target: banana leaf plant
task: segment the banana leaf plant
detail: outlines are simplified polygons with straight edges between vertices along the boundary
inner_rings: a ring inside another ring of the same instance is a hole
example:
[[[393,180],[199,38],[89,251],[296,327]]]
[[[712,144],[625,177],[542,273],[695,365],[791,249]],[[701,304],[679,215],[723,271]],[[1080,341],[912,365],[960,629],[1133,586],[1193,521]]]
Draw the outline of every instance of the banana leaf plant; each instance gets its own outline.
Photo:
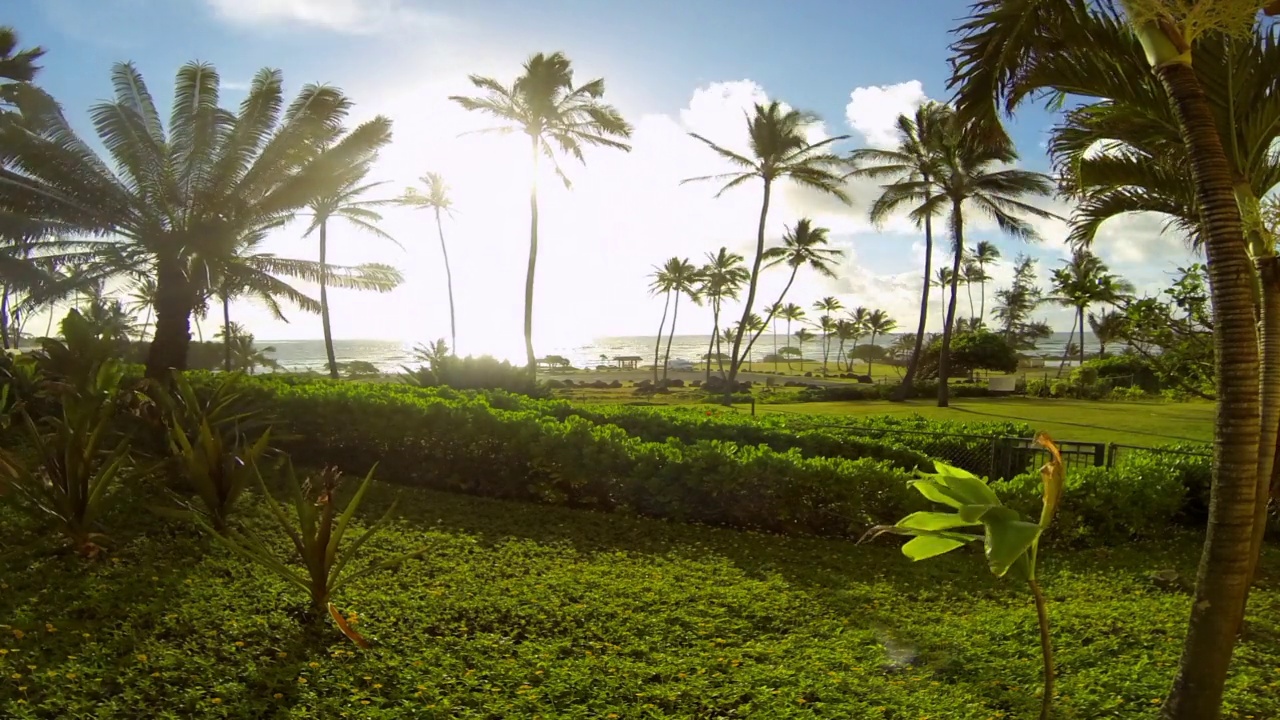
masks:
[[[1047,601],[1037,581],[1036,572],[1039,541],[1051,523],[1063,490],[1065,476],[1060,451],[1047,434],[1039,433],[1034,441],[1049,451],[1050,459],[1041,469],[1043,488],[1041,515],[1038,524],[1026,520],[1016,511],[1003,505],[999,498],[984,480],[964,470],[936,462],[933,474],[919,473],[910,484],[927,499],[951,509],[943,512],[920,511],[910,514],[891,526],[878,526],[871,529],[863,540],[887,533],[913,536],[902,548],[903,554],[915,561],[936,557],[981,540],[989,569],[997,577],[1011,575],[1026,582],[1034,599],[1040,630],[1044,669],[1043,694],[1040,718],[1046,720],[1050,717],[1054,683],[1054,670]]]
[[[281,558],[254,532],[229,530],[224,534],[214,530],[202,516],[196,520],[221,543],[236,554],[260,566],[310,595],[310,618],[319,619],[327,611],[344,634],[359,646],[367,649],[371,643],[353,630],[330,600],[334,593],[352,581],[374,572],[392,567],[424,552],[425,548],[369,564],[354,573],[347,571],[366,543],[389,523],[396,507],[395,503],[360,535],[343,546],[351,522],[372,483],[374,470],[370,470],[344,509],[339,510],[336,498],[341,476],[337,468],[325,468],[316,478],[300,483],[290,462],[284,462],[284,473],[294,513],[292,519],[272,497],[256,464],[252,465],[266,506],[292,544],[291,557]]]

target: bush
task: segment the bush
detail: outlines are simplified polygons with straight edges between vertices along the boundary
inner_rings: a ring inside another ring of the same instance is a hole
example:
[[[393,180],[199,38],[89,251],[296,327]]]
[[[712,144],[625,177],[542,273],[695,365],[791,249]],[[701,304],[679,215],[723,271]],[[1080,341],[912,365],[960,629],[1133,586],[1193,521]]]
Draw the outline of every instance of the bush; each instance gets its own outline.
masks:
[[[1109,357],[1089,360],[1076,371],[1086,370],[1093,376],[1093,382],[1106,383],[1109,388],[1136,388],[1146,393],[1155,394],[1161,390],[1161,384],[1149,362],[1140,356],[1132,355],[1117,355]]]
[[[501,390],[531,396],[544,396],[547,390],[539,386],[534,377],[526,368],[514,366],[506,360],[500,361],[490,356],[460,358],[448,355],[427,357],[428,364],[414,369],[405,368],[404,379],[406,383],[420,387],[432,387],[445,386],[462,390]]]
[[[907,475],[887,460],[848,457],[858,445],[834,436],[799,433],[788,449],[704,438],[742,433],[741,425],[727,430],[711,423],[701,428],[647,418],[643,409],[613,410],[603,425],[565,403],[537,401],[504,393],[485,395],[436,388],[260,378],[249,380],[271,402],[281,448],[313,465],[333,465],[353,473],[376,464],[388,481],[493,497],[617,511],[774,532],[854,537],[868,526],[899,515],[920,504],[907,492]],[[613,419],[639,430],[646,421],[654,423],[645,432],[662,442],[633,436]],[[894,449],[899,467],[923,457]],[[806,457],[799,444],[814,452],[842,452],[846,457]],[[666,428],[677,428],[689,441],[671,437]]]
[[[1133,450],[1122,456],[1113,468],[1089,467],[1068,470],[1066,491],[1058,512],[1053,535],[1067,542],[1086,544],[1114,544],[1137,538],[1157,538],[1176,523],[1202,528],[1206,519],[1211,475],[1211,458],[1205,454],[1207,446],[1185,443],[1148,450]],[[993,485],[1008,504],[1022,511],[1039,506],[1040,477],[1032,472]]]

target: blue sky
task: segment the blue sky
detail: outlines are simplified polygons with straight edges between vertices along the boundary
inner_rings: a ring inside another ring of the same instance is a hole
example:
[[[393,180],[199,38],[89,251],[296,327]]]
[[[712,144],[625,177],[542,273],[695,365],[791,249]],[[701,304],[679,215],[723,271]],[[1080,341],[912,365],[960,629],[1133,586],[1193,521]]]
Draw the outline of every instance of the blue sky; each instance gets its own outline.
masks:
[[[741,135],[741,106],[768,96],[822,115],[826,134],[851,134],[846,149],[887,137],[888,123],[923,97],[946,98],[948,32],[969,5],[961,0],[871,1],[662,0],[640,3],[558,0],[534,3],[505,0],[18,0],[2,20],[17,27],[24,45],[39,44],[48,50],[39,82],[59,99],[82,132],[89,133],[86,108],[110,93],[109,67],[118,60],[136,61],[160,102],[166,103],[174,71],[188,59],[214,63],[223,77],[225,104],[238,103],[245,83],[262,66],[280,67],[291,90],[308,81],[341,85],[357,102],[356,121],[381,112],[396,122],[396,140],[377,169],[391,195],[429,169],[443,170],[453,186],[460,213],[446,229],[456,247],[461,336],[474,348],[506,354],[518,327],[527,215],[521,183],[528,170],[502,140],[457,135],[485,124],[448,103],[447,94],[466,93],[469,71],[509,80],[530,52],[564,50],[584,77],[605,76],[609,98],[637,126],[635,150],[629,155],[590,154],[587,167],[570,167],[574,191],[548,190],[536,327],[542,344],[562,344],[590,335],[646,333],[662,309],[645,295],[646,272],[672,254],[697,258],[721,245],[748,251],[759,202],[757,187],[714,201],[714,187],[677,186],[680,178],[719,171],[716,161],[683,135],[692,129],[730,145]],[[805,305],[824,295],[839,294],[847,305],[886,306],[906,326],[919,286],[920,234],[901,221],[876,230],[865,222],[865,205],[875,188],[859,187],[851,209],[798,193],[780,199],[771,212],[771,237],[805,214],[828,226],[849,256],[837,283],[802,277],[790,299]],[[442,334],[440,261],[422,220],[405,209],[389,209],[385,227],[410,248],[405,252],[335,228],[338,262],[385,261],[406,268],[407,286],[383,297],[339,293],[334,305],[337,336],[424,339]],[[1097,251],[1141,286],[1150,289],[1187,258],[1176,239],[1160,235],[1157,217],[1114,220],[1100,238]],[[1029,106],[1010,127],[1029,169],[1048,170],[1042,144],[1053,116]],[[264,338],[316,337],[317,322],[298,313],[288,326],[271,320],[257,307],[235,309]],[[1062,223],[1044,223],[1045,242],[1028,251],[1042,260],[1042,276],[1064,256]],[[313,257],[299,227],[272,241],[277,253]],[[1025,248],[977,222],[969,240],[994,239],[1011,258]],[[694,307],[681,329],[703,333],[710,314]],[[762,292],[768,297],[785,279],[766,276]],[[1067,314],[1045,310],[1053,324],[1070,323]],[[1007,264],[996,269],[996,286],[1009,275]],[[1054,200],[1046,206],[1067,213],[1069,206]]]

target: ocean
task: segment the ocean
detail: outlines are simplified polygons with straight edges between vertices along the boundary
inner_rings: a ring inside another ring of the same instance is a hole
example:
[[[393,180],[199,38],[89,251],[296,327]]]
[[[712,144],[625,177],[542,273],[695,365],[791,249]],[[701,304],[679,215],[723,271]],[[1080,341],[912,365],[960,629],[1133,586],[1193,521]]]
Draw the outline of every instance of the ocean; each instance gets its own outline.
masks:
[[[540,356],[557,355],[567,358],[576,368],[593,367],[602,363],[601,357],[640,356],[652,365],[656,336],[600,337],[587,344],[563,347],[535,347]],[[381,370],[391,372],[398,371],[402,365],[414,365],[412,344],[396,341],[370,340],[334,340],[335,357],[339,363],[357,360],[370,362]],[[260,347],[273,347],[275,351],[271,354],[285,369],[298,371],[323,370],[326,360],[323,340],[311,340],[264,340],[257,343]],[[676,335],[672,341],[671,360],[697,363],[706,354],[710,335]],[[1060,359],[1070,338],[1068,333],[1058,332],[1039,344],[1035,350],[1028,354]],[[760,337],[752,351],[752,356],[756,361],[773,352],[773,334],[766,333]],[[821,358],[820,342],[812,341],[803,348],[808,359]],[[1086,333],[1086,352],[1096,352],[1096,340],[1091,333]],[[893,342],[897,335],[877,338],[876,345],[887,346]],[[777,339],[779,348],[785,346],[786,337],[779,335]],[[524,358],[510,358],[513,362],[520,363]],[[865,344],[870,338],[862,338],[858,343]]]

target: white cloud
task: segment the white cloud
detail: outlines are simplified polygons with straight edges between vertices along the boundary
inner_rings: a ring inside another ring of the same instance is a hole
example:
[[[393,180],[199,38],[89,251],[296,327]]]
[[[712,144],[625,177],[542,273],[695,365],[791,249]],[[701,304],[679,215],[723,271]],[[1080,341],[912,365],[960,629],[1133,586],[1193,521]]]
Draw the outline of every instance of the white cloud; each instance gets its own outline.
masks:
[[[218,17],[229,22],[249,25],[293,23],[318,27],[334,31],[358,34],[369,33],[384,29],[402,29],[407,25],[420,26],[436,19],[424,11],[401,0],[204,0]]]
[[[899,115],[910,114],[928,99],[919,80],[910,80],[893,85],[858,87],[851,92],[850,101],[846,107],[846,118],[850,126],[862,135],[869,147],[890,148],[897,144],[896,122]]]

